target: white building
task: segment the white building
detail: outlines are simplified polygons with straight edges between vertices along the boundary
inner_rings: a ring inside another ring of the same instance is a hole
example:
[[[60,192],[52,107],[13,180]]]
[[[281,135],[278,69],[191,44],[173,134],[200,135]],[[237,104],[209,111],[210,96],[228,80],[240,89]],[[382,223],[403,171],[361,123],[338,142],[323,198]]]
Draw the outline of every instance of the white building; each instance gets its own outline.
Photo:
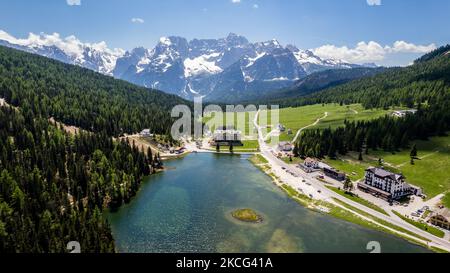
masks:
[[[381,168],[370,167],[366,170],[365,175],[364,183],[358,183],[358,188],[366,192],[368,192],[387,200],[391,200],[398,199],[402,197],[407,196],[412,194],[421,195],[422,193],[421,189],[417,187],[414,187],[406,183],[404,176],[400,174],[396,174],[385,170]]]
[[[407,114],[414,114],[418,111],[416,110],[413,109],[409,110],[401,110],[395,111],[391,114],[396,117],[402,118],[407,116]]]
[[[145,129],[140,132],[140,136],[146,137],[150,137],[151,135],[150,129]]]
[[[224,130],[215,130],[213,136],[214,141],[217,142],[241,142],[242,138],[242,134],[240,131],[232,129],[228,129]]]
[[[284,152],[288,152],[292,151],[294,147],[291,143],[287,142],[280,142],[278,145],[278,147],[279,151]]]

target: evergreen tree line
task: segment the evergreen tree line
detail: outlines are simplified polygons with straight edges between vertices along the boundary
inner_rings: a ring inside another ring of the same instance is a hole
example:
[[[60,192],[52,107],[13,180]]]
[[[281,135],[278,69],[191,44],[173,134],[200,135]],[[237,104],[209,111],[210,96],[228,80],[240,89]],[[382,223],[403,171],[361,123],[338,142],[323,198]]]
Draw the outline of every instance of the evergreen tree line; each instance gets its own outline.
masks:
[[[329,128],[322,130],[307,130],[303,132],[295,145],[295,154],[299,156],[305,156],[321,158],[327,156],[331,158],[336,158],[338,154],[344,155],[351,151],[369,154],[371,150],[376,150],[380,149],[390,152],[395,152],[401,149],[408,148],[410,141],[418,139],[426,140],[430,136],[444,136],[450,129],[450,95],[447,98],[434,105],[426,107],[419,106],[418,112],[414,114],[409,114],[403,118],[396,117],[387,115],[381,118],[369,121],[356,121],[351,122],[345,121],[344,126],[338,128],[334,130]]]
[[[79,241],[83,252],[114,252],[114,243],[109,225],[101,215],[104,208],[114,209],[127,202],[135,195],[142,180],[161,164],[159,155],[153,155],[150,149],[145,153],[140,152],[134,144],[123,141],[114,141],[105,133],[96,134],[83,132],[76,135],[71,135],[44,118],[37,118],[32,115],[22,114],[21,110],[6,106],[0,108],[0,253],[11,252],[43,253],[54,252],[66,252],[66,244],[70,241]]]
[[[180,104],[190,105],[193,104],[177,96],[141,87],[76,66],[63,63],[43,57],[0,46],[0,98],[4,98],[9,104],[22,108],[25,114],[30,111],[36,116],[48,118],[53,117],[55,120],[93,132],[105,132],[111,136],[118,136],[124,133],[134,133],[139,132],[144,128],[151,128],[153,133],[169,135],[173,120],[170,116],[170,112],[173,106]]]
[[[275,104],[281,107],[295,107],[313,104],[334,103],[339,103],[342,105],[356,103],[361,103],[366,109],[379,108],[383,108],[387,109],[391,106],[400,106],[413,107],[420,103],[434,105],[442,102],[448,94],[450,83],[450,55],[448,52],[449,45],[438,49],[420,59],[410,66],[402,68],[396,67],[387,69],[383,72],[373,76],[360,79],[305,96],[300,96],[296,98],[282,99],[266,101],[265,104]]]
[[[408,114],[404,119],[388,115],[377,120],[346,122],[343,126],[336,129],[314,130],[305,130],[295,144],[294,151],[296,155],[322,158],[326,156],[334,159],[339,154],[344,155],[350,151],[360,152],[360,159],[363,153],[368,153],[372,150],[382,149],[391,153],[407,147],[412,140],[419,139],[426,139],[432,136],[444,136],[450,129],[450,57],[447,46],[428,54],[416,61],[414,65],[404,68],[394,68],[375,76],[359,80],[315,94],[297,101],[301,104],[337,102],[343,105],[353,103],[361,103],[367,108],[402,106],[417,108],[418,112],[414,114]]]

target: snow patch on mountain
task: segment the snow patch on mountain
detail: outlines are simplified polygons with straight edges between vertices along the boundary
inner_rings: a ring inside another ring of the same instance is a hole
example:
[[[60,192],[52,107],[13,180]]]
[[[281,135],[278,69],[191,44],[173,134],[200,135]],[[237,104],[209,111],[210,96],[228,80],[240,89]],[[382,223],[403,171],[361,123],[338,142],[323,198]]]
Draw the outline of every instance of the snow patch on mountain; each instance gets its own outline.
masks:
[[[216,74],[224,71],[216,64],[217,58],[222,55],[219,53],[212,53],[207,55],[202,55],[198,57],[192,59],[188,58],[184,61],[184,68],[185,66],[184,75],[187,78],[204,74]]]
[[[93,43],[84,43],[74,36],[63,38],[57,33],[49,34],[36,34],[30,33],[27,38],[18,39],[4,31],[0,30],[0,44],[55,59],[67,63],[77,65],[140,85],[161,90],[188,98],[199,96],[207,97],[213,94],[215,99],[220,99],[220,95],[231,90],[242,92],[250,91],[255,93],[259,90],[283,88],[312,73],[330,69],[345,69],[359,66],[334,59],[322,59],[311,50],[301,50],[291,45],[283,46],[275,39],[263,42],[251,43],[244,37],[231,33],[227,37],[218,39],[196,39],[189,41],[182,37],[173,36],[161,37],[155,47],[151,49],[139,47],[126,52],[121,49],[110,49],[105,42]]]
[[[24,39],[18,39],[0,29],[0,39],[13,45],[21,47],[20,49],[54,58],[63,61],[89,68],[105,74],[111,75],[115,67],[117,59],[123,56],[125,52],[124,50],[118,48],[110,49],[105,42],[93,43],[82,43],[79,39],[72,35],[65,38],[60,37],[59,33],[47,34],[43,33],[39,34],[29,33],[28,37]],[[56,48],[62,51],[59,55],[49,54]],[[65,55],[64,57],[61,53]]]

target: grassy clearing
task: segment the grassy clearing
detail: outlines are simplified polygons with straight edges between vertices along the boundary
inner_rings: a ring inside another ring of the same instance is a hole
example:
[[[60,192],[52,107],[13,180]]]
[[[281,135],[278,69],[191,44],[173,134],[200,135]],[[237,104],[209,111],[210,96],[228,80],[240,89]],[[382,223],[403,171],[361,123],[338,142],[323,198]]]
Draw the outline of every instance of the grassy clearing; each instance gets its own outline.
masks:
[[[412,184],[422,187],[429,198],[433,197],[450,189],[450,177],[448,174],[448,169],[450,165],[450,136],[445,137],[436,137],[432,138],[428,141],[417,141],[413,142],[417,145],[419,160],[415,160],[415,165],[410,165],[410,150],[404,150],[398,153],[394,154],[385,153],[381,152],[375,155],[383,158],[387,162],[393,165],[401,171],[406,177],[408,181]]]
[[[384,210],[378,206],[368,201],[353,194],[346,193],[345,191],[335,188],[336,187],[327,186],[327,188],[353,201],[377,211],[386,215],[389,216],[389,214]]]
[[[351,155],[347,155],[349,156],[339,158],[339,159],[335,160],[329,159],[325,159],[324,162],[329,165],[332,166],[337,169],[344,172],[350,177],[352,181],[357,181],[363,178],[365,173],[365,170],[370,166],[376,162],[360,161],[358,161],[356,156],[354,159]]]
[[[256,154],[249,159],[252,163],[256,165],[263,164],[268,164],[268,161],[260,154]]]
[[[243,142],[242,140],[243,146],[233,146],[233,151],[236,152],[258,152],[259,150],[259,144],[257,140],[244,140]],[[229,146],[220,146],[220,151],[227,152],[231,149],[230,148]],[[210,147],[209,150],[216,150],[215,147]]]
[[[448,208],[450,208],[450,192],[447,192],[443,199],[442,200],[444,206]]]
[[[395,214],[403,220],[413,225],[418,228],[427,232],[438,237],[443,238],[445,235],[445,233],[441,230],[434,227],[430,226],[425,223],[418,222],[408,218],[401,214],[395,211],[392,212]]]
[[[305,195],[300,193],[290,186],[285,184],[280,187],[289,195],[287,196],[289,196],[302,205],[306,207],[309,207],[314,201],[314,200]]]
[[[257,133],[255,130],[253,122],[256,112],[234,112],[223,114],[224,113],[211,112],[210,114],[211,116],[204,117],[203,122],[211,129],[209,130],[213,132],[216,128],[224,126],[234,126],[236,129],[241,131],[243,135],[247,136],[252,139],[257,139]]]
[[[345,203],[337,199],[333,198],[334,201],[347,208],[361,215],[371,219],[375,221],[380,224],[398,231],[403,233],[408,234],[422,240],[430,242],[430,240],[423,237],[398,226],[392,224],[388,222],[371,215],[365,212]]]
[[[292,130],[293,134],[289,135],[283,132],[280,136],[280,141],[289,141],[293,139],[298,130],[313,123],[318,119],[323,117],[326,111],[329,116],[321,121],[316,125],[307,129],[323,128],[329,128],[327,127],[335,128],[343,125],[345,120],[353,121],[374,119],[385,115],[391,111],[381,109],[369,110],[364,109],[360,104],[355,104],[347,106],[341,106],[338,104],[319,104],[315,105],[311,105],[294,108],[288,108],[280,109],[279,115],[275,115],[272,112],[273,118],[275,118],[288,129]],[[269,124],[276,125],[272,123],[272,118],[269,118]],[[261,113],[262,116],[265,113]]]
[[[290,164],[298,164],[303,163],[303,160],[297,157],[292,157],[292,162],[289,157],[283,157],[282,159],[285,163]]]

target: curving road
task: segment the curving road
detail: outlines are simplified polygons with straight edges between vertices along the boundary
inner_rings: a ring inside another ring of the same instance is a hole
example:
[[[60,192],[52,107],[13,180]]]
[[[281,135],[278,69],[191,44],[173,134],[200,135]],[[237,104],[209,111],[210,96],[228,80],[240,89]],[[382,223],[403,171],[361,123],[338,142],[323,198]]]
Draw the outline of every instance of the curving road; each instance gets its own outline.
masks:
[[[261,153],[268,161],[274,171],[283,181],[294,188],[294,189],[302,191],[303,193],[311,196],[315,199],[325,200],[331,203],[334,203],[333,198],[337,199],[343,202],[378,218],[421,236],[431,241],[429,245],[435,246],[450,251],[450,242],[444,239],[435,236],[408,223],[397,217],[391,217],[374,210],[344,197],[325,187],[324,184],[313,177],[314,174],[308,174],[296,167],[286,163],[275,156],[272,152],[272,148],[265,143],[262,128],[258,124],[259,111],[255,114],[254,125],[258,132],[258,137]],[[288,170],[296,176],[294,176],[289,174],[285,171]],[[305,179],[305,183],[301,181]]]

